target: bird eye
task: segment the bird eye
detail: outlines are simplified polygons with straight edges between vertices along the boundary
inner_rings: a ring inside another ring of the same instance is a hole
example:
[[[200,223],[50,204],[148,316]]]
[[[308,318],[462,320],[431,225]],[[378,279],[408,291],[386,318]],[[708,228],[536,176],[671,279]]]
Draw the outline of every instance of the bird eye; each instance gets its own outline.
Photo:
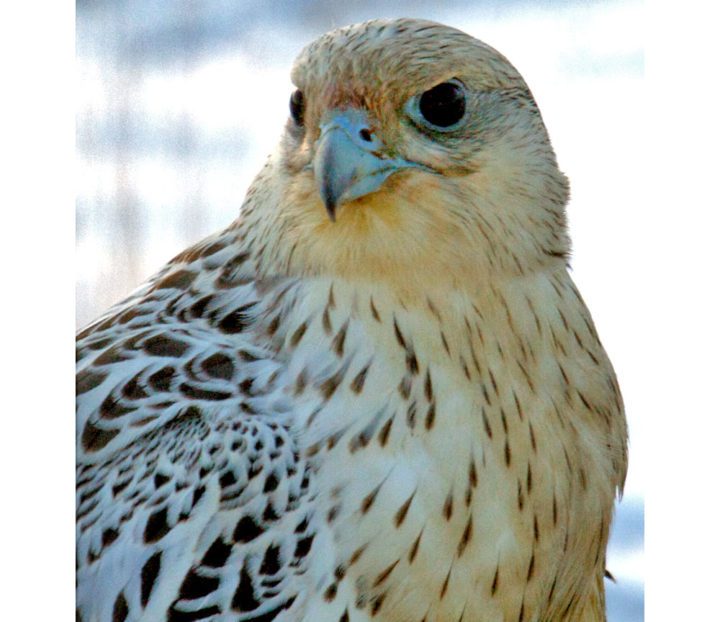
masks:
[[[291,117],[296,124],[301,127],[304,125],[304,97],[301,90],[297,89],[292,93],[289,104]]]
[[[424,121],[437,128],[445,129],[458,123],[465,116],[466,102],[465,88],[462,83],[454,79],[446,82],[439,84],[425,92],[421,95],[417,104],[417,108]]]

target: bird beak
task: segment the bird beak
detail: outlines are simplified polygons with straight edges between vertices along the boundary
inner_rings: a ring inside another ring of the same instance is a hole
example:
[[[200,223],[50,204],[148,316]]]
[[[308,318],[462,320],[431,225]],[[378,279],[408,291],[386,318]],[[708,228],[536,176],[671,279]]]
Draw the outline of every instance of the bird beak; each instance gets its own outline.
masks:
[[[372,130],[365,112],[355,109],[347,109],[340,111],[335,111],[326,117],[328,122],[321,123],[312,166],[321,197],[330,218],[334,223],[337,209],[340,204],[365,196],[379,189],[387,178],[399,170],[410,167],[421,166],[400,158],[391,158],[386,154],[385,146],[380,139]]]

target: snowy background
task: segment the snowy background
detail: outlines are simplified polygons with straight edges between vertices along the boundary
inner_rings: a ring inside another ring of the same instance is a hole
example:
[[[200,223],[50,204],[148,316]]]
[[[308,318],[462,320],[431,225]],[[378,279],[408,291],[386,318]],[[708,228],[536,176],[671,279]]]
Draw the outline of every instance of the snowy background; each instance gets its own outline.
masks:
[[[644,454],[651,423],[641,407],[641,362],[633,345],[636,317],[618,301],[637,296],[638,278],[626,262],[637,253],[629,233],[647,213],[636,170],[643,155],[643,7],[640,1],[450,2],[291,0],[271,3],[260,0],[77,0],[77,142],[76,321],[79,328],[130,291],[185,246],[229,223],[237,214],[248,184],[276,143],[287,115],[290,65],[303,45],[331,28],[376,17],[413,16],[436,20],[460,28],[500,50],[523,73],[541,109],[561,166],[571,180],[572,198],[568,208],[574,248],[573,275],[592,312],[623,387],[631,435],[631,465],[624,498],[618,509],[607,566],[618,581],[608,585],[609,622],[637,622],[643,619]]]

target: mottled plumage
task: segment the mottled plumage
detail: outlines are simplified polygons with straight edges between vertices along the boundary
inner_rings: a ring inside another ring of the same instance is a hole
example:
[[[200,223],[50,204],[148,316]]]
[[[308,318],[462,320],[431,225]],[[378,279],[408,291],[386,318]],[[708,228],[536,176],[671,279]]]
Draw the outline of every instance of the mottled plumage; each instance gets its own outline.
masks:
[[[613,501],[626,472],[626,429],[618,386],[588,312],[567,272],[566,181],[558,169],[539,111],[523,79],[499,53],[459,31],[422,20],[372,21],[326,34],[301,52],[292,74],[297,89],[282,144],[252,184],[237,222],[180,254],[147,283],[79,334],[77,386],[78,619],[88,622],[217,620],[330,622],[604,621],[603,572]],[[439,84],[435,99],[422,96]]]

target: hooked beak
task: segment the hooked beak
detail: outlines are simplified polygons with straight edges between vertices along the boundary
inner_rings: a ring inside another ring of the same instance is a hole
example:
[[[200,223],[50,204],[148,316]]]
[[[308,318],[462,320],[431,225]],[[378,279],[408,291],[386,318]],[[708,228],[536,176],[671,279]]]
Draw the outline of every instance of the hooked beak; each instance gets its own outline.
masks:
[[[387,178],[397,171],[411,167],[426,168],[401,158],[391,158],[386,153],[385,146],[377,135],[373,134],[365,112],[355,109],[347,109],[331,113],[327,122],[321,124],[312,166],[321,197],[330,218],[334,223],[338,206],[342,203],[354,200],[378,190]]]

